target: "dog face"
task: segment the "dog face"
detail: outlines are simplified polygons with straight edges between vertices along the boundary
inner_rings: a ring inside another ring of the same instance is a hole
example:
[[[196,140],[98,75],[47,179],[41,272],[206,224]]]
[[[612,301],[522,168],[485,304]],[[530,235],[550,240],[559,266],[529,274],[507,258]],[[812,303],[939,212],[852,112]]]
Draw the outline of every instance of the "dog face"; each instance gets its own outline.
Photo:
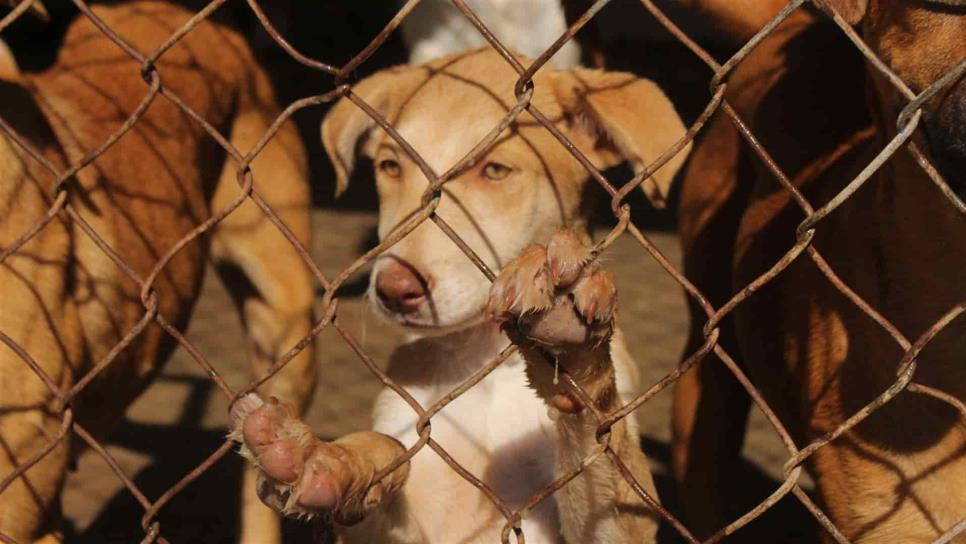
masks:
[[[436,214],[495,272],[529,244],[547,240],[552,232],[563,226],[586,227],[585,186],[589,177],[586,171],[546,129],[525,111],[472,164],[462,169],[444,186]],[[516,102],[512,89],[518,75],[495,51],[484,48],[441,59],[420,67],[401,67],[380,72],[354,86],[353,92],[382,115],[439,176],[454,166],[503,120]],[[535,76],[532,103],[600,169],[628,160],[637,169],[645,167],[686,132],[671,103],[653,83],[625,74],[586,70],[558,71],[543,69]],[[370,299],[377,312],[419,334],[439,334],[479,323],[490,284],[452,240],[433,221],[425,221],[377,260],[370,278]],[[371,158],[380,201],[378,234],[383,239],[410,219],[420,207],[429,182],[421,169],[392,137],[376,125],[367,114],[345,98],[332,109],[322,126],[322,141],[336,169],[338,189],[345,188],[358,154]],[[644,186],[654,198],[665,192],[686,155],[685,150],[660,169]]]
[[[966,59],[966,3],[957,7],[948,0],[831,0],[830,4],[852,24],[861,23],[863,37],[882,60],[915,92],[920,93]],[[925,103],[923,123],[927,148],[946,178],[960,194],[966,196],[966,77],[960,76]],[[884,78],[876,77],[875,84],[885,124],[894,126],[896,117],[907,101]]]

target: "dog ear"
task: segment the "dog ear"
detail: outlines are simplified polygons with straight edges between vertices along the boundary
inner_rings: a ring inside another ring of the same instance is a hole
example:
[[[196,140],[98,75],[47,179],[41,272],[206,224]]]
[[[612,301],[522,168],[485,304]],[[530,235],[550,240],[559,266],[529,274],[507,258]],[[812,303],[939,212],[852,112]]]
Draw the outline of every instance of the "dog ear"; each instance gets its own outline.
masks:
[[[824,0],[825,4],[844,18],[849,25],[856,25],[864,18],[867,8],[868,0]]]
[[[579,127],[590,130],[596,141],[593,150],[581,150],[594,159],[598,168],[606,168],[628,161],[638,173],[659,157],[685,134],[686,130],[673,105],[656,84],[628,73],[608,72],[597,70],[579,69],[557,72],[554,89],[567,118]],[[690,150],[690,142],[642,184],[642,188],[655,206],[662,207],[674,177],[685,161]]]
[[[374,152],[371,135],[377,127],[376,122],[362,109],[344,96],[327,114],[321,126],[321,136],[324,147],[333,165],[336,176],[336,196],[340,195],[347,186],[359,153],[371,157]],[[352,88],[352,92],[391,123],[399,108],[417,82],[426,78],[415,67],[401,66],[379,72],[359,82]]]

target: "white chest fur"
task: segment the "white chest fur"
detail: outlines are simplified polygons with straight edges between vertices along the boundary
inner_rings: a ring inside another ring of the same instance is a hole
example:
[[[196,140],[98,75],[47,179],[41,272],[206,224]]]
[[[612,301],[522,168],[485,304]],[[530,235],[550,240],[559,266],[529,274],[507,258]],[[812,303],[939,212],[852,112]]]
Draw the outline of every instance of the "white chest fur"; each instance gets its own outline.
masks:
[[[553,479],[555,427],[547,416],[547,407],[527,385],[522,357],[515,354],[480,382],[448,404],[431,419],[431,437],[463,467],[489,486],[513,511]],[[505,520],[493,503],[478,489],[452,469],[434,450],[426,446],[412,458],[410,477],[400,499],[401,515],[419,529],[407,535],[394,535],[404,542],[450,543],[459,542],[498,542]],[[399,348],[392,358],[388,374],[424,407],[428,408],[497,356],[509,342],[491,326],[460,334],[459,338],[423,339]],[[416,426],[419,417],[400,396],[387,388],[378,395],[374,412],[374,430],[393,436],[409,447],[418,441]],[[561,541],[555,503],[547,498],[526,516],[523,527],[528,542],[553,544]],[[384,535],[382,541],[397,540]]]

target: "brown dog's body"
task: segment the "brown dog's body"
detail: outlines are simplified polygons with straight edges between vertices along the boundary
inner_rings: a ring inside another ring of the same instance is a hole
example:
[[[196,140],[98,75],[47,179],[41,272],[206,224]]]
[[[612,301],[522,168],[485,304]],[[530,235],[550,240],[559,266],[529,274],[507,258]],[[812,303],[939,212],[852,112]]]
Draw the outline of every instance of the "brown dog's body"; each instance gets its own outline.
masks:
[[[158,95],[135,126],[68,183],[68,203],[140,278],[146,279],[158,261],[184,236],[239,195],[234,165],[199,125],[166,98]],[[0,331],[24,348],[60,389],[70,388],[104,360],[145,316],[138,285],[62,212],[38,235],[0,264]],[[207,256],[215,260],[242,311],[258,373],[307,333],[311,324],[311,278],[292,247],[251,202],[246,202],[205,237],[182,248],[160,272],[154,284],[158,313],[182,331],[197,297]],[[46,71],[0,82],[0,116],[61,170],[103,144],[138,107],[150,89],[140,75],[140,67],[83,16],[69,28],[56,63]],[[270,86],[239,34],[217,25],[204,22],[163,55],[157,65],[163,86],[227,136],[243,154],[252,148],[277,115]],[[0,475],[6,476],[45,446],[61,426],[54,399],[38,376],[9,348],[0,348]],[[95,436],[102,436],[150,381],[176,344],[158,325],[151,323],[80,391],[73,403],[75,419]],[[57,539],[58,496],[70,454],[66,440],[0,494],[0,532],[21,542]],[[0,139],[0,246],[7,247],[40,220],[51,205],[53,176],[6,137]],[[288,126],[266,147],[254,164],[255,187],[303,243],[309,241],[308,188],[303,150]],[[164,3],[138,2],[95,11],[107,24],[144,55],[154,51],[192,14]],[[307,349],[265,388],[303,408],[310,395],[314,376],[312,349]],[[275,540],[273,524],[262,515],[246,516],[247,537],[259,542]],[[256,537],[255,525],[267,531]]]
[[[895,134],[895,119],[904,102],[875,74],[867,90],[860,56],[837,29],[818,24],[804,13],[795,13],[744,61],[729,80],[729,100],[779,165],[816,208],[826,203],[857,175]],[[807,255],[803,255],[737,309],[723,324],[722,345],[744,366],[801,447],[832,430],[893,384],[903,352],[886,332],[831,284]],[[852,542],[931,542],[966,516],[966,427],[953,408],[935,399],[906,391],[840,438],[819,449],[809,461],[823,505],[832,520]],[[915,163],[907,149],[900,149],[865,185],[818,225],[813,243],[841,279],[913,341],[965,296],[966,247],[962,239],[966,220]],[[730,120],[722,115],[712,124],[686,175],[681,204],[681,226],[687,274],[717,307],[772,266],[795,244],[795,229],[805,216],[744,141]],[[707,493],[708,488],[728,490],[740,450],[750,401],[720,361],[711,356],[682,379],[675,390],[673,455],[691,523],[699,534],[708,534],[730,521],[720,498]],[[961,9],[873,1],[832,3],[855,22],[863,18],[863,38],[918,93],[966,56],[966,13]],[[959,81],[926,103],[922,131],[913,136],[962,195],[963,134],[965,83]],[[919,357],[915,381],[966,398],[966,323],[961,319],[950,324]],[[686,353],[691,354],[703,341],[704,313],[692,307],[692,333]]]

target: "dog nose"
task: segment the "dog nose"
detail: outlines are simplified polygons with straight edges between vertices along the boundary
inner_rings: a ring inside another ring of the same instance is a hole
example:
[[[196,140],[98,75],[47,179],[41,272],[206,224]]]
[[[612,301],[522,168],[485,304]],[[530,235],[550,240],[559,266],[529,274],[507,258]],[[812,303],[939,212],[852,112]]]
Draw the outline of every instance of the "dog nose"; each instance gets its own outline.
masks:
[[[375,286],[377,295],[384,305],[392,311],[405,314],[415,312],[426,299],[428,294],[428,281],[411,265],[393,260],[379,272],[376,279]]]

